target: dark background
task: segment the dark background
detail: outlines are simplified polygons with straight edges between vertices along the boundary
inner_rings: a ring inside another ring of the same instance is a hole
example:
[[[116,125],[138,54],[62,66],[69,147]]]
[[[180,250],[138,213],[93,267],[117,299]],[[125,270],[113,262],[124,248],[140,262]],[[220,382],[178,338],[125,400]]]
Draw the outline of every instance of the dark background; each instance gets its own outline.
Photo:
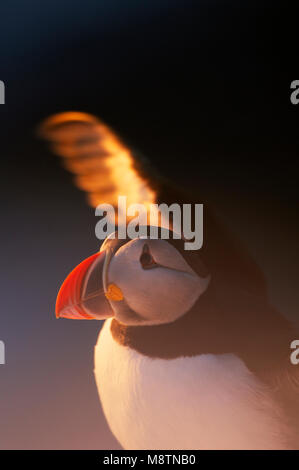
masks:
[[[1,301],[0,338],[6,345],[6,366],[0,366],[0,447],[8,449],[82,448],[118,448],[107,427],[99,405],[92,372],[93,349],[99,328],[95,322],[56,321],[54,317],[55,298],[60,284],[71,268],[98,248],[99,243],[94,234],[96,219],[92,209],[86,205],[83,194],[72,186],[71,178],[35,137],[36,126],[45,117],[54,112],[76,110],[94,113],[107,122],[179,185],[192,187],[215,207],[221,218],[239,235],[263,268],[268,280],[271,300],[288,316],[298,319],[298,175],[297,168],[299,107],[290,103],[290,82],[299,78],[295,11],[287,2],[158,0],[54,1],[17,1],[0,3],[0,78],[6,84],[6,104],[0,106],[1,195]]]

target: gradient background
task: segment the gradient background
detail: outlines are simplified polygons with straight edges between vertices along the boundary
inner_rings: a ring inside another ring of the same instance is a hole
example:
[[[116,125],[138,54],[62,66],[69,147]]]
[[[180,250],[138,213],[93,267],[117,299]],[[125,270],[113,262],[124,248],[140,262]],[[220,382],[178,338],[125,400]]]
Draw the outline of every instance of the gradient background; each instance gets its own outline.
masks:
[[[35,137],[34,130],[41,119],[54,112],[69,110],[87,111],[98,115],[153,161],[160,171],[180,184],[194,187],[215,207],[220,216],[243,240],[262,267],[268,279],[271,299],[285,314],[295,319],[298,315],[298,174],[297,169],[299,108],[290,104],[290,82],[299,78],[295,15],[285,2],[199,0],[195,1],[146,0],[72,1],[45,0],[41,3],[17,0],[0,4],[0,79],[6,83],[6,104],[0,108],[1,192],[1,297],[0,338],[6,345],[7,364],[0,367],[0,449],[119,449],[106,424],[98,400],[93,375],[93,349],[100,326],[97,322],[55,321],[54,306],[59,286],[72,267],[99,248],[94,233],[96,219],[92,209],[86,205],[83,194],[72,186],[71,178]]]

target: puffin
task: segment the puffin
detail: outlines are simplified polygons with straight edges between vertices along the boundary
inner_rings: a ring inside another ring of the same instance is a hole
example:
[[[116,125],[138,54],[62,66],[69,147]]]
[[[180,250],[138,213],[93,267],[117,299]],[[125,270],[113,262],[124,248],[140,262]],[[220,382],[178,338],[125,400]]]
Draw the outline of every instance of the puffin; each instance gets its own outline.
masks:
[[[184,236],[177,237],[170,225],[167,238],[161,236],[161,226],[155,239],[150,236],[150,225],[145,227],[148,237],[119,238],[119,227],[104,240],[98,252],[90,256],[73,269],[61,286],[56,303],[56,317],[103,321],[94,351],[94,373],[100,401],[111,431],[124,449],[197,449],[201,450],[228,449],[299,449],[299,369],[290,362],[290,344],[298,336],[298,328],[271,304],[267,291],[267,284],[261,269],[239,239],[220,222],[208,202],[203,200],[201,195],[182,190],[157,173],[143,156],[129,148],[127,144],[96,116],[80,112],[65,112],[48,117],[39,127],[39,135],[50,143],[52,151],[61,157],[63,166],[74,175],[74,184],[86,193],[88,203],[94,207],[101,203],[109,203],[116,207],[118,195],[126,195],[129,202],[146,204],[204,204],[203,224],[204,242],[200,250],[189,251],[184,249]]]

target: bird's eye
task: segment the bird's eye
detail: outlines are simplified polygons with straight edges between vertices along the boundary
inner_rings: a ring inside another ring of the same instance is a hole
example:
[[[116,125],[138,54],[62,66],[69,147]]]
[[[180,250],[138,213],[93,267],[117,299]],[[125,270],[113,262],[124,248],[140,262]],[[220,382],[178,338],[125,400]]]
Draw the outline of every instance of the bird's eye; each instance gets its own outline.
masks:
[[[155,261],[150,252],[149,249],[148,245],[144,244],[142,253],[140,257],[140,262],[142,266],[143,269],[150,269],[158,266],[158,265]]]

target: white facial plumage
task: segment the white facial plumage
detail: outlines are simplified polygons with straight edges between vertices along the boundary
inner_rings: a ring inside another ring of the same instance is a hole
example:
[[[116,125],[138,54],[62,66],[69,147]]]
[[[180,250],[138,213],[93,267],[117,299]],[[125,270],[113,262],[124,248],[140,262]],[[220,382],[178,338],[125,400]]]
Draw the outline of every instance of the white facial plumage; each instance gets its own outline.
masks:
[[[119,248],[112,258],[108,270],[108,282],[115,284],[120,288],[124,296],[124,300],[129,308],[136,313],[136,317],[126,316],[121,302],[112,302],[112,306],[115,313],[115,318],[121,322],[130,325],[138,324],[151,325],[173,322],[187,312],[191,308],[202,293],[207,289],[210,277],[200,278],[187,263],[182,255],[173,245],[162,239],[134,239]],[[144,253],[146,253],[149,265],[142,263]],[[150,260],[155,261],[151,265]]]

